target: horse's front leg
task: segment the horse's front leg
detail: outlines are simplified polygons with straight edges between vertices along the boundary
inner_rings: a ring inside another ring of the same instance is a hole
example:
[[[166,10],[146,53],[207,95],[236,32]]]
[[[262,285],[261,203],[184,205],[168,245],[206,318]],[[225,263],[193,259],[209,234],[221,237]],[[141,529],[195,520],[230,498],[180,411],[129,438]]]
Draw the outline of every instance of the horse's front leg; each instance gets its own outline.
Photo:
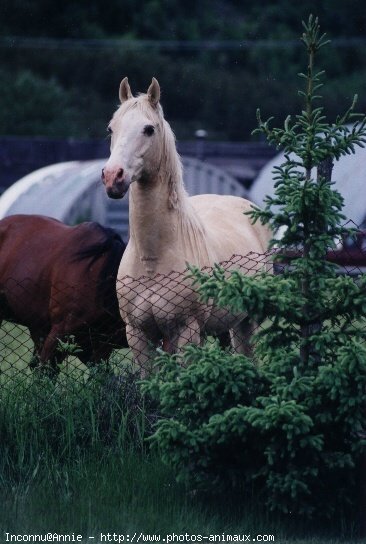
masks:
[[[29,329],[30,335],[34,345],[32,358],[31,359],[29,363],[29,366],[32,370],[36,368],[40,363],[40,354],[42,350],[43,346],[43,338],[41,334],[38,330],[36,331],[35,331],[31,328]],[[46,335],[47,337],[47,332]]]
[[[187,344],[201,345],[201,331],[200,326],[198,320],[194,316],[190,316],[185,322],[176,328],[173,334],[169,337],[169,341],[171,346],[171,350],[173,353],[181,351]]]
[[[148,337],[143,330],[132,326],[131,324],[126,324],[126,333],[128,345],[132,351],[134,359],[139,368],[141,376],[143,379],[149,376],[152,372],[152,362],[155,356],[154,350],[157,346],[159,341],[158,337]]]
[[[57,349],[59,340],[64,337],[65,332],[63,323],[57,325],[53,325],[47,336],[39,353],[39,365],[36,367],[42,370],[51,377],[57,377],[60,371],[59,366],[65,358],[66,354],[58,350]]]

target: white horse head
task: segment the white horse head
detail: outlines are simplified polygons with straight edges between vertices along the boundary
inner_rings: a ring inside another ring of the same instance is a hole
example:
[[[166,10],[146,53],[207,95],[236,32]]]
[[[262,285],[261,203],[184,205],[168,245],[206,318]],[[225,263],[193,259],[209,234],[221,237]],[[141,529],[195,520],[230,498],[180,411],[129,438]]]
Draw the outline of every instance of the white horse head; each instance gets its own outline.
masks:
[[[159,102],[160,96],[160,87],[158,82],[154,77],[146,93],[133,97],[127,78],[124,78],[120,85],[119,96],[121,104],[108,125],[108,129],[111,134],[111,154],[102,173],[102,179],[109,197],[114,198],[122,198],[132,182],[144,184],[148,183],[155,179],[161,165],[164,148],[164,140],[162,136],[166,131],[162,109]]]

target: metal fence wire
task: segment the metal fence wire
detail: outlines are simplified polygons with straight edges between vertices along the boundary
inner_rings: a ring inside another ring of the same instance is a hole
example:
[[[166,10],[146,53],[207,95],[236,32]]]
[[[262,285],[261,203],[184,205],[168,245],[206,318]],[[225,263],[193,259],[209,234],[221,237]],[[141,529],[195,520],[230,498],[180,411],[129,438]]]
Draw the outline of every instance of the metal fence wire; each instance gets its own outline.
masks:
[[[25,269],[22,281],[10,279],[0,285],[0,386],[30,380],[38,371],[47,373],[60,382],[66,376],[76,380],[86,381],[97,368],[104,368],[117,377],[128,364],[144,375],[151,371],[152,362],[157,349],[173,352],[178,351],[189,342],[202,343],[217,337],[222,347],[250,354],[249,341],[256,325],[210,303],[203,305],[188,270],[153,277],[127,278],[117,281],[116,291],[122,311],[123,322],[118,310],[116,292],[101,299],[102,311],[95,315],[88,310],[98,304],[95,293],[103,291],[103,284],[92,290],[94,300],[89,300],[83,288],[83,299],[78,296],[81,283],[85,287],[86,278],[76,278],[72,284],[59,283],[44,290],[29,278]],[[338,273],[349,275],[356,278],[364,272],[366,264],[366,238],[361,230],[352,244],[345,241],[340,249],[328,251],[328,260],[336,262]],[[236,269],[249,276],[261,270],[273,270],[275,274],[291,273],[290,261],[273,266],[273,259],[276,249],[263,254],[234,255],[228,262],[220,263],[227,274]],[[206,268],[206,272],[211,273],[212,269]]]

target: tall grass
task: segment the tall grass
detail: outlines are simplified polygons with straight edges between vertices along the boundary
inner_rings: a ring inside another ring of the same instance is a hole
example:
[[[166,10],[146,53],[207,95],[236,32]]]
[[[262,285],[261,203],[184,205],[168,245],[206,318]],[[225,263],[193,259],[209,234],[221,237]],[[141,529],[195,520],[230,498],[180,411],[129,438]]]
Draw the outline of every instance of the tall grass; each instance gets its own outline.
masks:
[[[120,376],[100,371],[87,380],[75,379],[74,374],[66,375],[56,382],[43,375],[35,373],[26,379],[19,373],[14,373],[13,380],[8,379],[2,386],[0,392],[0,434],[1,438],[0,479],[16,482],[28,477],[40,464],[45,466],[50,459],[54,463],[77,462],[87,454],[105,455],[107,451],[123,454],[127,450],[142,451],[145,447],[146,426],[149,420],[145,407],[145,402],[140,392],[133,372],[127,367]]]
[[[303,543],[312,544],[355,542],[349,523],[323,529],[324,534],[340,534],[343,538],[300,538],[310,532],[319,535],[318,529],[294,524],[289,520],[272,519],[247,489],[238,496],[205,495],[177,484],[171,469],[161,463],[158,451],[150,451],[146,439],[150,434],[158,414],[155,405],[141,395],[138,379],[123,353],[111,360],[108,367],[86,371],[73,356],[68,359],[56,381],[36,372],[30,372],[17,358],[23,351],[11,351],[8,344],[1,352],[10,362],[0,378],[0,542],[4,541],[4,533],[28,534],[52,532],[82,534],[87,542],[89,536],[94,536],[96,542],[100,532],[127,534],[134,532],[164,536],[168,533],[209,535],[214,534],[273,534],[276,543]],[[25,332],[20,330],[22,346],[30,347]]]
[[[72,374],[65,374],[56,382],[41,375],[34,374],[25,379],[18,373],[0,389],[0,526],[0,530],[8,532],[78,532],[85,535],[95,535],[99,532],[121,532],[140,531],[149,533],[164,534],[172,531],[205,533],[227,529],[230,533],[234,521],[244,528],[243,513],[238,511],[233,518],[233,508],[227,508],[228,501],[209,501],[177,484],[170,469],[161,463],[158,452],[150,452],[145,439],[150,433],[157,414],[152,404],[141,396],[138,383],[132,369],[123,366],[119,376],[106,372],[97,372],[86,380],[76,379]],[[248,505],[244,518],[246,527],[257,525]]]

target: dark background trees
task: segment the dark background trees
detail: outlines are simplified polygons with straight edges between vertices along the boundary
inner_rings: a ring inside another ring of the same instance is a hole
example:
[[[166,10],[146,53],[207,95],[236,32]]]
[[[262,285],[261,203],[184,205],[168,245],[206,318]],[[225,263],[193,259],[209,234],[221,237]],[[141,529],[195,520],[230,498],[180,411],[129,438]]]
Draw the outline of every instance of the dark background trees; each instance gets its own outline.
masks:
[[[165,111],[179,138],[191,138],[196,128],[205,128],[212,139],[247,140],[256,123],[255,116],[256,107],[261,103],[264,116],[271,113],[280,118],[297,110],[298,103],[291,74],[300,68],[303,57],[298,38],[299,22],[313,12],[321,18],[330,38],[335,38],[323,58],[329,84],[325,98],[327,113],[334,116],[344,107],[356,91],[360,96],[359,109],[366,110],[366,15],[363,0],[322,0],[304,0],[300,5],[287,0],[244,1],[240,0],[149,0],[141,3],[136,0],[75,0],[56,5],[44,0],[3,0],[0,9],[0,135],[43,135],[57,137],[99,138],[104,136],[106,123],[117,102],[117,92],[120,78],[127,74],[135,91],[145,90],[152,76],[157,76],[162,86]]]

